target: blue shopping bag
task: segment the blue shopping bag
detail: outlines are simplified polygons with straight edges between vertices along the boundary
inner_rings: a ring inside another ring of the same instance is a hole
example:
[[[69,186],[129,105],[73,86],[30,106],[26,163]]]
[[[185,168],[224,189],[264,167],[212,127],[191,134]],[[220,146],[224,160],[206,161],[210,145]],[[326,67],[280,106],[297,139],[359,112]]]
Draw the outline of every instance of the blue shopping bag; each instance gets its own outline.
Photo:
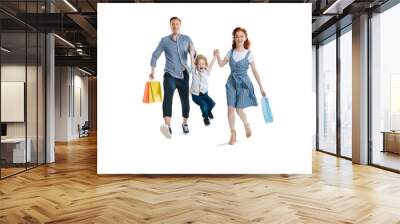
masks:
[[[268,98],[266,97],[262,97],[261,102],[262,108],[264,119],[266,123],[270,123],[273,122],[273,117],[269,102]]]

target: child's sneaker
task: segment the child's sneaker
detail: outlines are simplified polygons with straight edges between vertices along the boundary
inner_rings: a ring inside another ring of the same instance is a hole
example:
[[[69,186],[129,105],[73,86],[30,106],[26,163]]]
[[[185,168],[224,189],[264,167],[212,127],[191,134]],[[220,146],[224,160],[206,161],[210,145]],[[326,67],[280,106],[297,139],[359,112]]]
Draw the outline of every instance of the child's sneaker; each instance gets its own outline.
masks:
[[[211,119],[215,118],[214,117],[211,111],[208,113],[208,117]]]
[[[187,134],[189,133],[189,129],[187,124],[182,124],[182,128],[184,133]]]
[[[203,120],[205,125],[207,126],[210,125],[210,122],[208,117],[205,117]]]
[[[165,124],[164,124],[160,126],[160,130],[163,135],[167,138],[168,138],[168,139],[172,137],[172,130],[170,126]]]

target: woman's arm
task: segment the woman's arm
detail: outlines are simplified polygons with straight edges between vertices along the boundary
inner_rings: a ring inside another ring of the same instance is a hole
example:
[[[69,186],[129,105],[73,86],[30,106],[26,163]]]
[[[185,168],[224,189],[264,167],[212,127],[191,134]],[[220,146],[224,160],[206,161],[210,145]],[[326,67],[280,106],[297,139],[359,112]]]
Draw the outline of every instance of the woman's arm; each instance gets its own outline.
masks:
[[[219,50],[217,49],[215,49],[214,52],[214,56],[216,56],[217,60],[219,66],[222,67],[227,64],[228,60],[228,58],[226,57],[222,60],[219,54]]]
[[[253,74],[259,86],[260,90],[262,96],[266,96],[266,94],[263,88],[260,78],[260,76],[256,68],[254,61],[250,63]]]

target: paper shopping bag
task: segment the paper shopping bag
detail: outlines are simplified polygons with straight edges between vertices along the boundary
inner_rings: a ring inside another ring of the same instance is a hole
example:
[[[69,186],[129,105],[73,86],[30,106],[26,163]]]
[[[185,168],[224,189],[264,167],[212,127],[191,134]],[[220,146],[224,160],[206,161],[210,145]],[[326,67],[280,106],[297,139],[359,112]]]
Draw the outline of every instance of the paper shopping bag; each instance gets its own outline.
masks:
[[[261,101],[262,109],[265,123],[269,123],[273,122],[273,117],[271,109],[268,98],[266,97],[262,97]]]
[[[159,81],[147,81],[145,87],[143,98],[143,102],[146,103],[162,102],[162,96],[161,85]]]
[[[145,88],[143,96],[143,103],[149,103],[150,87],[150,82],[146,82],[145,87]]]
[[[150,94],[149,99],[151,103],[158,102],[162,102],[162,94],[161,85],[159,81],[151,81],[150,84],[150,88],[151,96]]]

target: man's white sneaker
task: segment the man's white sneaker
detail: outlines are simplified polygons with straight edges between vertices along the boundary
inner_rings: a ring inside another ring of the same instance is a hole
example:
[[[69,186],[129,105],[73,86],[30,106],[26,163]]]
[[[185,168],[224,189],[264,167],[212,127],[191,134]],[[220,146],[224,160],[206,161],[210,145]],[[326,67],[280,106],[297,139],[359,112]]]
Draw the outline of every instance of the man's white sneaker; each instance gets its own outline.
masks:
[[[167,138],[168,138],[168,139],[172,137],[172,131],[170,126],[168,125],[163,124],[163,125],[160,126],[160,130],[163,135]]]

